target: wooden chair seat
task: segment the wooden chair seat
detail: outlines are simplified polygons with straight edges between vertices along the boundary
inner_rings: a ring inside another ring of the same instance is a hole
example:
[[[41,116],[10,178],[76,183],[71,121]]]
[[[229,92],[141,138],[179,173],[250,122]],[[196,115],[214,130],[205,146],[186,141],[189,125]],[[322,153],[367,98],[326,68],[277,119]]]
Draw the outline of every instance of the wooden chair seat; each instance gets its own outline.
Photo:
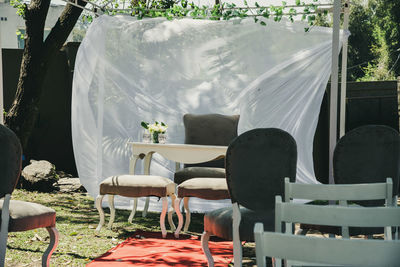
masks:
[[[225,178],[194,178],[186,181],[180,184],[177,188],[177,198],[190,197],[196,197],[209,200],[213,200],[228,199],[230,198],[227,184]]]
[[[25,231],[40,228],[55,227],[56,223],[56,212],[52,209],[36,203],[15,200],[11,200],[9,208],[9,232]],[[0,200],[0,213],[2,210],[3,204],[3,200]]]

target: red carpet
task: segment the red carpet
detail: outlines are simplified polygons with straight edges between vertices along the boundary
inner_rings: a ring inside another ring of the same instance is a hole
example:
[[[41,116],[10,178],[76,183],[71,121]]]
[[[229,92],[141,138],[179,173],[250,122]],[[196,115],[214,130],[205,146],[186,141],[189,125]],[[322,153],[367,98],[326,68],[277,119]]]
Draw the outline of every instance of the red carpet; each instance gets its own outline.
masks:
[[[160,232],[146,232],[137,230],[134,235],[96,259],[87,265],[88,267],[111,266],[159,266],[207,266],[206,258],[202,251],[200,237],[181,234],[179,239],[175,239],[172,233],[168,233],[167,238],[163,239]],[[211,239],[209,246],[215,262],[215,266],[227,266],[233,258],[232,245],[232,241],[222,241],[215,239]],[[137,237],[138,235],[145,238]]]

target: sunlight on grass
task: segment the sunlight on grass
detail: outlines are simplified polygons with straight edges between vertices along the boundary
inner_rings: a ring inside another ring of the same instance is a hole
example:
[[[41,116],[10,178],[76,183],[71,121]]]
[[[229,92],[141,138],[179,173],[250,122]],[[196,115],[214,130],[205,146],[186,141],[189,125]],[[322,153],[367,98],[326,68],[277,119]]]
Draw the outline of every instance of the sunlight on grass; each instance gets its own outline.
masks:
[[[94,201],[92,197],[79,193],[45,193],[31,192],[23,190],[15,190],[11,199],[35,202],[55,209],[57,213],[57,228],[60,234],[59,244],[51,259],[51,266],[84,266],[92,260],[123,241],[134,233],[138,229],[150,231],[160,231],[159,224],[159,214],[149,212],[146,218],[141,217],[140,211],[134,219],[133,225],[127,222],[130,211],[124,210],[117,210],[115,222],[111,231],[104,226],[99,234],[94,233],[98,223],[98,213],[94,206]],[[7,247],[6,262],[6,266],[41,266],[41,258],[49,242],[49,235],[45,229],[38,229],[29,231],[9,233]],[[196,214],[192,214],[191,229],[191,234],[200,235],[203,230],[203,214]],[[255,265],[254,244],[246,244],[243,255],[248,256],[246,267]],[[106,207],[106,223],[108,223],[109,210]],[[175,225],[178,218],[174,217]]]

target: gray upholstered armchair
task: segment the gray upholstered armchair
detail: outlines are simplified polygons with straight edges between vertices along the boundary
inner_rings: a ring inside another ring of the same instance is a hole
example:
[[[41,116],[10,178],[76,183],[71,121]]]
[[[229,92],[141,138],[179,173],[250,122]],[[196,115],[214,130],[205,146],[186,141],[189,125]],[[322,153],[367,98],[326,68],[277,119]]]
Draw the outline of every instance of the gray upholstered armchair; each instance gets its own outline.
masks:
[[[228,146],[233,139],[237,137],[238,124],[240,115],[229,116],[218,114],[206,114],[202,115],[188,114],[184,114],[183,119],[185,130],[185,144],[208,145],[213,145]],[[225,178],[225,170],[224,159],[219,159],[217,160],[196,164],[186,164],[183,169],[176,171],[174,178],[174,182],[178,185],[191,178],[204,177]]]
[[[198,164],[186,164],[184,168],[176,171],[174,178],[174,182],[178,184],[177,193],[177,206],[182,198],[184,199],[184,205],[186,212],[186,221],[184,229],[187,232],[190,222],[190,212],[188,202],[190,197],[196,197],[209,200],[229,199],[229,195],[227,185],[225,179],[225,159],[220,159]],[[228,116],[219,114],[207,114],[201,115],[185,114],[183,118],[185,129],[185,144],[228,146],[231,141],[237,136],[237,132],[239,119],[239,115]],[[176,209],[180,220],[175,236],[178,236],[181,229],[183,220],[178,208]]]
[[[202,247],[208,261],[208,266],[215,266],[208,245],[208,241],[211,234],[227,240],[233,240],[234,266],[241,266],[242,256],[241,241],[254,241],[254,226],[256,222],[261,222],[267,231],[274,231],[275,205],[275,195],[284,195],[284,180],[287,176],[293,183],[296,177],[297,149],[296,143],[293,137],[283,130],[272,128],[256,129],[243,133],[230,144],[226,156],[226,178],[232,202],[232,207],[215,210],[205,214],[204,219],[204,232],[202,236]]]
[[[5,126],[0,125],[0,181],[1,185],[0,190],[0,199],[1,220],[0,243],[0,266],[4,266],[6,252],[8,232],[25,231],[38,228],[46,228],[50,235],[50,243],[42,258],[42,266],[49,266],[50,258],[58,243],[58,233],[55,227],[56,221],[56,213],[53,209],[45,207],[41,205],[33,203],[15,200],[9,200],[19,178],[21,170],[21,161],[22,151],[20,143],[16,135]]]

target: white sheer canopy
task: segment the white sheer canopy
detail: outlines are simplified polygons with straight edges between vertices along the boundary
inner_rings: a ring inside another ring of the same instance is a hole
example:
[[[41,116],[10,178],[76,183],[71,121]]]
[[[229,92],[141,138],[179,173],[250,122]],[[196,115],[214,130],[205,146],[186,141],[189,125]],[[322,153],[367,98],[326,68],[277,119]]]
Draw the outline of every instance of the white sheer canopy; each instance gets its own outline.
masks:
[[[184,133],[182,117],[184,113],[207,113],[240,114],[239,133],[258,127],[276,127],[288,131],[295,138],[298,148],[297,183],[316,183],[312,161],[313,139],[323,96],[331,71],[331,56],[332,32],[331,28],[313,27],[310,32],[305,32],[303,23],[279,22],[267,21],[267,26],[262,26],[251,19],[224,21],[181,19],[169,21],[161,18],[139,20],[129,16],[101,16],[92,23],[78,51],[74,73],[72,103],[72,130],[75,159],[81,182],[94,198],[98,193],[98,186],[103,179],[109,176],[127,173],[129,168],[130,147],[126,144],[129,140],[138,142],[142,133],[141,121],[162,121],[168,124],[168,143],[184,143]],[[156,154],[151,165],[151,173],[173,178],[174,165]],[[227,201],[207,203],[197,199],[191,202],[191,210],[205,211],[224,205]],[[128,203],[120,197],[119,204]]]

